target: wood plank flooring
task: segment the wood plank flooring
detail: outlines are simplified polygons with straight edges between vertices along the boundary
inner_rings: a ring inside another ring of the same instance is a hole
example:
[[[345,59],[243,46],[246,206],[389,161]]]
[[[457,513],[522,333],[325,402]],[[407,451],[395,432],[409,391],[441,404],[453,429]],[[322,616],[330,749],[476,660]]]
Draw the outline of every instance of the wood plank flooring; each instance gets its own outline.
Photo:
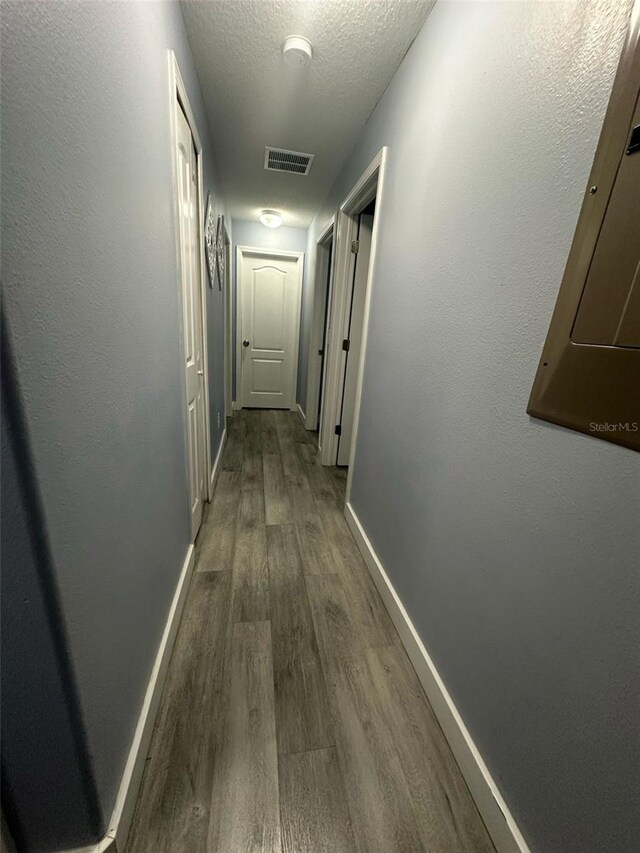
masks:
[[[228,437],[213,503],[208,506],[196,545],[196,566],[170,665],[126,853],[418,853],[488,853],[494,849],[447,744],[352,537],[342,512],[347,472],[318,465],[316,437],[304,429],[296,412],[243,410],[228,420]]]

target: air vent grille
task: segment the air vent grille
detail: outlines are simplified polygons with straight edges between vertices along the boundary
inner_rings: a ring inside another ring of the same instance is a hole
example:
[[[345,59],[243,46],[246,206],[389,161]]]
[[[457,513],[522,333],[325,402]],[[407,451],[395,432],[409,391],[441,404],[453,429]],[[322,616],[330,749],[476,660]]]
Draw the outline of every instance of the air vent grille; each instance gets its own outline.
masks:
[[[266,147],[265,154],[264,169],[272,171],[285,172],[302,175],[308,175],[310,169],[315,155],[281,149]]]

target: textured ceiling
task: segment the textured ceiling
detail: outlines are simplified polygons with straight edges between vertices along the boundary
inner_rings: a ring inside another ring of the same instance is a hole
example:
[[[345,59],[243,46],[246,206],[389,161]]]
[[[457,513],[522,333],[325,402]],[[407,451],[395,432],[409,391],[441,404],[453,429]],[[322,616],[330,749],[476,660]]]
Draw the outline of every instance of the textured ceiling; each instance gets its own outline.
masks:
[[[362,128],[428,14],[434,0],[183,0],[182,7],[188,35],[201,82],[223,186],[232,217],[255,220],[263,207],[281,210],[286,225],[306,227],[319,207]],[[317,155],[308,177],[273,173],[263,169],[265,144]],[[315,48],[312,65],[302,69],[286,66],[281,53],[282,41],[290,34],[306,36]]]

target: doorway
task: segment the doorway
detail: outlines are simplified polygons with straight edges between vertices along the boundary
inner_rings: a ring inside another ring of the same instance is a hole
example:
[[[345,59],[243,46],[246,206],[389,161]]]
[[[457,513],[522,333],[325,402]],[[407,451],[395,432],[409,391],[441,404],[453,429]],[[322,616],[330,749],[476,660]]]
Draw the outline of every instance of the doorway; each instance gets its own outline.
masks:
[[[331,262],[333,255],[333,240],[329,244],[329,269],[326,278],[324,300],[321,342],[318,352],[320,359],[320,378],[318,392],[316,396],[317,402],[317,413],[314,419],[315,430],[319,430],[322,407],[322,393],[324,380],[326,359],[327,326],[329,301],[331,289]]]
[[[190,528],[193,542],[201,524],[204,500],[209,499],[211,459],[210,447],[206,304],[204,259],[202,146],[174,54],[170,51],[170,60],[174,162],[174,188],[180,300],[182,318],[182,363],[185,379],[185,391],[184,400]]]
[[[339,465],[348,467],[347,501],[350,495],[351,481],[356,447],[371,294],[371,284],[374,273],[387,153],[386,146],[378,153],[340,206],[335,220],[334,269],[329,308],[324,387],[320,428],[320,460],[323,465],[333,466]]]
[[[237,328],[237,383],[241,408],[282,408],[296,410],[297,373],[302,282],[302,252],[278,252],[239,246],[237,258],[238,305]]]
[[[233,368],[232,301],[232,262],[231,241],[225,224],[224,230],[225,252],[224,311],[224,361],[225,383],[225,418],[232,417],[232,372]]]
[[[355,248],[354,270],[351,282],[351,292],[348,304],[346,323],[346,344],[342,377],[342,395],[338,425],[338,441],[336,465],[348,467],[353,430],[356,389],[363,331],[364,312],[375,208],[375,198],[363,212],[358,215]]]
[[[316,246],[315,279],[311,334],[307,375],[307,387],[304,424],[306,429],[313,431],[319,430],[321,415],[326,362],[327,336],[330,300],[332,285],[334,248],[334,216],[321,231]]]

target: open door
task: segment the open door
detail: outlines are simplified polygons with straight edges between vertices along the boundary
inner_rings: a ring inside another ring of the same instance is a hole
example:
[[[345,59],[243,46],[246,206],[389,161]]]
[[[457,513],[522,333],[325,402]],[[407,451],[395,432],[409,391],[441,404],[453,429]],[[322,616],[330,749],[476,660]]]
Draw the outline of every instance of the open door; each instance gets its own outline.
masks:
[[[331,282],[329,303],[326,352],[319,440],[319,458],[322,465],[346,465],[349,469],[347,484],[347,499],[350,493],[350,485],[356,449],[372,287],[374,277],[380,221],[379,212],[384,202],[384,184],[388,148],[383,147],[373,159],[340,206],[335,217]]]
[[[344,359],[338,441],[337,466],[348,466],[352,441],[358,372],[363,332],[364,314],[373,226],[373,211],[371,206],[358,216],[357,239],[353,247],[355,260],[343,347]]]
[[[319,382],[317,390],[317,406],[315,415],[313,421],[313,430],[319,430],[322,407],[324,381],[326,358],[329,302],[331,291],[331,279],[333,252],[333,240],[331,239],[327,245],[328,251],[328,260],[325,281],[325,290],[322,301],[323,307],[321,318],[321,333],[320,344],[318,350],[318,355],[320,360],[319,371]]]

